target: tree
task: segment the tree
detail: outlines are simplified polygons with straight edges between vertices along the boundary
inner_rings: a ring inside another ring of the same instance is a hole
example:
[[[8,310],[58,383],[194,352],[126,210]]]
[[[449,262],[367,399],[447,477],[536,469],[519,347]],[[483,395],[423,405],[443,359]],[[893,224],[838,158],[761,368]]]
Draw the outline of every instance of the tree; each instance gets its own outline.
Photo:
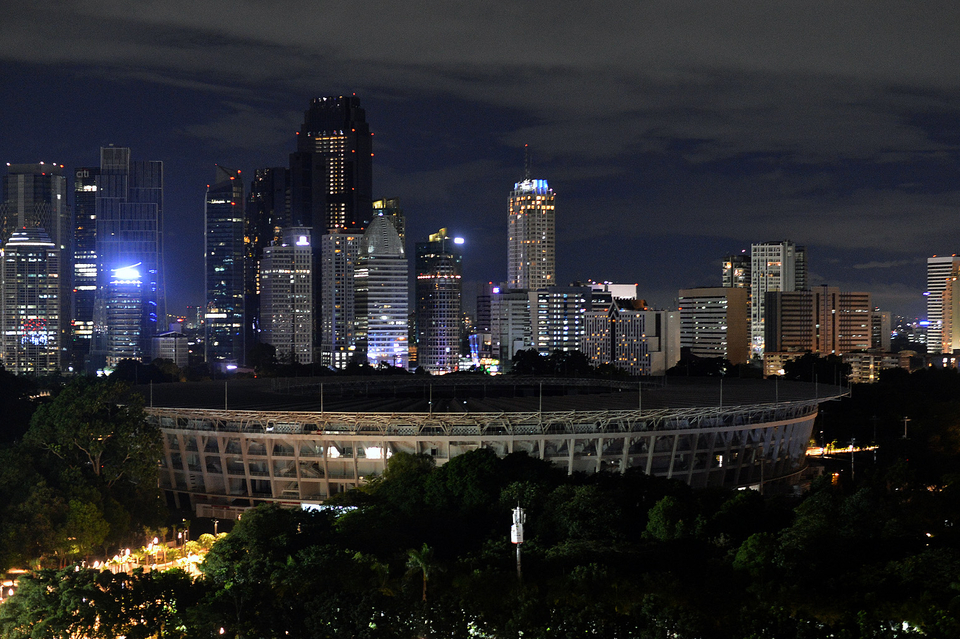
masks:
[[[159,429],[147,423],[139,395],[129,393],[125,385],[115,381],[80,378],[65,387],[55,399],[37,409],[18,452],[22,456],[33,459],[38,478],[65,503],[49,517],[55,531],[70,528],[82,532],[83,544],[72,544],[68,555],[88,553],[92,548],[105,543],[121,544],[140,527],[159,525],[164,512],[164,505],[158,485],[158,462],[163,448]],[[49,555],[49,549],[25,547],[18,551],[33,559]],[[23,491],[6,508],[21,509],[30,497]],[[69,504],[71,500],[77,500],[78,508],[71,516]],[[110,526],[106,539],[101,541],[104,521]],[[56,546],[61,557],[67,547],[61,544]],[[28,540],[32,537],[28,530],[20,538]],[[44,535],[37,533],[36,538],[43,539]],[[75,518],[67,523],[68,516]]]
[[[19,376],[9,372],[0,363],[0,404],[3,408],[3,418],[0,422],[0,443],[15,441],[24,435],[29,426],[31,416],[34,410],[34,405],[30,397],[36,393],[36,382],[32,378],[23,375]]]
[[[431,575],[437,568],[434,558],[434,551],[425,542],[420,550],[410,548],[407,552],[408,558],[407,560],[408,576],[419,572],[422,576],[422,601],[427,603],[427,583]]]
[[[275,373],[278,362],[276,348],[274,345],[260,342],[256,344],[249,350],[247,361],[259,375],[270,375]]]
[[[516,352],[512,360],[513,366],[511,372],[518,375],[546,375],[549,371],[549,366],[546,358],[540,355],[536,349],[525,349]]]
[[[111,487],[121,480],[134,483],[156,486],[158,473],[158,463],[162,450],[162,442],[159,429],[147,423],[142,407],[142,397],[130,393],[126,385],[114,382],[79,378],[64,389],[53,402],[41,406],[34,415],[23,441],[29,446],[57,459],[65,468],[78,469],[85,475],[94,477],[106,487]]]

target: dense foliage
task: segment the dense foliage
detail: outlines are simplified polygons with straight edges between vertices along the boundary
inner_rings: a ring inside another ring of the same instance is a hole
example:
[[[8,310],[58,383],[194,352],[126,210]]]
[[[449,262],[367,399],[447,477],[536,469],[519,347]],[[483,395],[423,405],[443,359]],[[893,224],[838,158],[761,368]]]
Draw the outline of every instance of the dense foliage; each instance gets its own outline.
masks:
[[[36,409],[21,440],[0,451],[0,569],[16,565],[62,565],[130,543],[145,526],[158,526],[163,520],[163,505],[158,485],[158,462],[162,449],[159,430],[147,424],[138,395],[129,395],[125,385],[102,380],[78,378]]]
[[[960,376],[955,371],[927,371],[886,374],[879,385],[856,387],[853,398],[826,405],[820,424],[827,440],[881,442],[876,465],[871,452],[858,454],[856,483],[845,464],[836,483],[827,475],[801,497],[763,496],[756,492],[692,491],[683,484],[630,471],[623,475],[568,476],[540,460],[517,453],[501,459],[485,449],[457,457],[437,469],[431,457],[395,454],[383,475],[331,501],[345,509],[314,512],[265,507],[248,512],[229,535],[214,544],[196,581],[179,572],[120,575],[73,568],[42,570],[21,579],[17,594],[0,607],[0,637],[210,637],[296,637],[719,637],[960,637]],[[78,558],[95,543],[106,547],[149,519],[146,504],[156,505],[155,476],[141,461],[156,455],[157,434],[144,426],[135,403],[116,405],[122,389],[81,381],[41,408],[19,444],[0,459],[0,531],[5,562],[40,557],[52,567]],[[522,547],[522,575],[518,575],[516,548],[509,543],[510,512],[519,503],[527,512],[526,540]]]
[[[528,637],[883,637],[960,635],[960,537],[954,531],[958,494],[953,483],[931,489],[900,465],[847,491],[824,480],[799,501],[762,497],[758,492],[691,491],[683,484],[630,471],[624,475],[564,476],[544,462],[516,453],[501,459],[481,449],[434,469],[431,458],[401,454],[393,456],[384,475],[338,501],[354,510],[312,512],[266,507],[247,512],[231,534],[216,543],[202,565],[203,577],[192,583],[180,573],[121,576],[84,571],[45,571],[21,580],[21,589],[0,612],[0,633],[7,638],[63,636],[99,629],[88,636],[210,636],[223,628],[226,636],[259,637]],[[527,510],[528,520],[520,577],[514,548],[509,542],[510,511],[518,502]]]

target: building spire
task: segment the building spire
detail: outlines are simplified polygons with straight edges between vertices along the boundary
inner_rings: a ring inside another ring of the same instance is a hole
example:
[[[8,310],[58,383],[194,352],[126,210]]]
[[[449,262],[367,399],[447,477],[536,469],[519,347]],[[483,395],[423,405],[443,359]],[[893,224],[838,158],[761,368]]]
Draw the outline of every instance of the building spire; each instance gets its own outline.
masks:
[[[525,152],[524,163],[524,180],[529,181],[531,178],[531,166],[529,148],[529,144],[525,144],[524,147]]]

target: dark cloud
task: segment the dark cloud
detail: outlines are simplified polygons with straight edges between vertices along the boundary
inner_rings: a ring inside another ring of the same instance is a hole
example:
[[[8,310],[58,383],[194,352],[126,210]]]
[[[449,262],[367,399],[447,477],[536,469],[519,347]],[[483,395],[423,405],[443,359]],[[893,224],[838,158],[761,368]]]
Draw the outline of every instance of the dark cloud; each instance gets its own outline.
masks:
[[[6,7],[0,33],[5,86],[22,86],[0,102],[8,126],[41,133],[6,132],[0,136],[4,161],[33,161],[32,155],[62,154],[67,162],[91,163],[99,144],[116,141],[168,162],[168,226],[181,231],[182,264],[199,263],[198,200],[215,162],[249,169],[284,163],[308,97],[357,91],[375,131],[377,191],[403,198],[413,234],[461,225],[479,252],[467,261],[478,281],[503,277],[505,194],[521,173],[523,144],[531,144],[537,174],[549,178],[559,195],[561,276],[641,281],[655,300],[667,305],[679,286],[717,283],[716,261],[726,251],[786,236],[811,247],[813,258],[830,259],[831,279],[886,290],[882,297],[905,312],[922,308],[923,255],[955,252],[960,236],[956,221],[960,192],[955,181],[960,139],[960,5],[952,2],[700,1],[591,2],[357,3],[141,1],[43,1]],[[200,285],[187,283],[173,294],[198,302]],[[863,281],[863,272],[882,272],[886,280]]]

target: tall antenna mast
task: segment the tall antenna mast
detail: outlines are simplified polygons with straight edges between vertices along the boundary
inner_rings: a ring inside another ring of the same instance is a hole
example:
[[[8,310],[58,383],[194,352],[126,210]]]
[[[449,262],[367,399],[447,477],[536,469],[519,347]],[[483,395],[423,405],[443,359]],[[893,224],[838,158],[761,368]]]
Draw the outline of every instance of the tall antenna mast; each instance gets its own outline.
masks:
[[[525,166],[524,179],[528,182],[531,178],[531,165],[530,160],[529,145],[525,143],[525,147],[524,168]]]

